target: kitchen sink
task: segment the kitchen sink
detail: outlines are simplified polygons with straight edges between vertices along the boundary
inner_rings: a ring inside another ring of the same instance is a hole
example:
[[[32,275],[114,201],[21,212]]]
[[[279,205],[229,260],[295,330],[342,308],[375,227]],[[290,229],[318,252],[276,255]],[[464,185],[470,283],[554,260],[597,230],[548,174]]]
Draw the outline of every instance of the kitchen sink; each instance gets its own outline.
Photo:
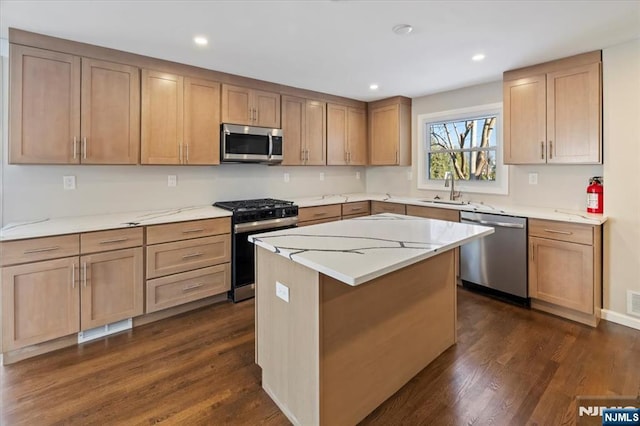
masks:
[[[468,201],[452,200],[432,199],[425,199],[423,200],[419,200],[419,201],[427,203],[441,204],[456,205],[465,205],[470,203]]]

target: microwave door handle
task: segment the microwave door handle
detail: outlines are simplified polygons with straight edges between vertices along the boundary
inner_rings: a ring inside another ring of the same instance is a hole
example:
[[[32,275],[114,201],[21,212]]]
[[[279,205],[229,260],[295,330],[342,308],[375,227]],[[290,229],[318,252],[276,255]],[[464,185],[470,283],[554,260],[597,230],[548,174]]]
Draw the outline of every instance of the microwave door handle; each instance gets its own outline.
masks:
[[[270,159],[272,158],[273,150],[273,142],[272,135],[270,132],[268,135],[269,144],[269,148],[268,157]]]

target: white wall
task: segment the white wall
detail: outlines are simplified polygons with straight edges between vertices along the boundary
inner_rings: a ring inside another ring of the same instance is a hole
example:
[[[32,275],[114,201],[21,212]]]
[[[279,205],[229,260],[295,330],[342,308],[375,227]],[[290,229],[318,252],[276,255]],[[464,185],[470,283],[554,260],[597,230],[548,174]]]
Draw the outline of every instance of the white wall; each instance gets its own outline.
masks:
[[[44,166],[7,164],[8,76],[8,59],[3,57],[1,101],[2,109],[0,132],[2,140],[2,155],[0,179],[0,220],[3,225],[16,221],[25,221],[49,217],[71,216],[201,205],[224,200],[263,197],[279,197],[283,198],[336,193],[365,192],[364,167],[290,167],[244,164],[228,164],[216,166]],[[64,175],[76,175],[77,190],[63,190],[62,179]],[[167,187],[167,178],[169,174],[178,176],[178,187]],[[283,177],[284,172],[290,173],[290,182],[285,183]],[[325,173],[325,180],[320,182],[320,172]],[[356,172],[360,172],[362,179],[356,180]],[[2,48],[2,57],[6,55],[7,48]]]
[[[585,210],[586,190],[589,176],[602,176],[603,168],[599,165],[592,166],[576,165],[569,166],[547,165],[538,165],[534,166],[509,166],[509,195],[490,195],[471,193],[463,194],[464,200],[481,200],[485,202],[506,205],[528,205],[566,209]],[[446,187],[439,191],[417,190],[417,150],[419,129],[417,123],[418,115],[493,103],[502,102],[502,82],[499,81],[413,99],[412,104],[412,144],[413,166],[400,168],[396,167],[372,167],[367,169],[367,191],[423,197],[431,197],[435,195],[446,196]],[[538,185],[528,185],[528,175],[531,171],[538,173]],[[407,179],[410,172],[412,180]]]
[[[605,214],[610,217],[605,227],[604,246],[604,308],[619,313],[626,314],[626,290],[640,291],[640,178],[638,172],[640,165],[640,131],[638,127],[640,120],[640,39],[608,48],[603,51],[604,125],[604,136]]]

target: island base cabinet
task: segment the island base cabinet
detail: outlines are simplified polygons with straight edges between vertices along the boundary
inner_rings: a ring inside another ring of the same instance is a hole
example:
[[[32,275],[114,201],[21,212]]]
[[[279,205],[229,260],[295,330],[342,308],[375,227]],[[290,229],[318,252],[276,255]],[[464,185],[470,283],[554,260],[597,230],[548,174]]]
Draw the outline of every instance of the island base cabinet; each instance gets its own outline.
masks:
[[[78,257],[73,257],[2,268],[2,302],[3,342],[2,351],[5,352],[40,343],[78,332],[80,328],[80,295],[78,279]]]
[[[298,264],[262,248],[257,248],[256,361],[262,368],[262,386],[294,425],[350,425],[358,423],[456,341],[456,300],[453,250],[446,252],[357,286],[350,286]],[[276,295],[276,282],[289,287],[289,302]]]
[[[82,283],[81,284],[81,329],[85,330],[133,317],[143,314],[144,307],[143,292],[142,247],[81,256],[80,261]]]

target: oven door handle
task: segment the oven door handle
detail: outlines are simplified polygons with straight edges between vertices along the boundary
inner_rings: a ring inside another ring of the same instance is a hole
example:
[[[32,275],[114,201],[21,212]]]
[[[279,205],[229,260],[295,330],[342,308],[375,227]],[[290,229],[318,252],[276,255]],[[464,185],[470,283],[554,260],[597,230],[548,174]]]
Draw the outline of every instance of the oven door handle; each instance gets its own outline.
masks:
[[[290,226],[297,224],[298,220],[297,216],[293,217],[290,217],[258,221],[236,224],[234,227],[234,231],[236,234],[267,229],[273,229],[285,227]]]
[[[269,133],[268,136],[269,145],[268,152],[268,158],[271,159],[273,154],[273,141],[271,133]]]

